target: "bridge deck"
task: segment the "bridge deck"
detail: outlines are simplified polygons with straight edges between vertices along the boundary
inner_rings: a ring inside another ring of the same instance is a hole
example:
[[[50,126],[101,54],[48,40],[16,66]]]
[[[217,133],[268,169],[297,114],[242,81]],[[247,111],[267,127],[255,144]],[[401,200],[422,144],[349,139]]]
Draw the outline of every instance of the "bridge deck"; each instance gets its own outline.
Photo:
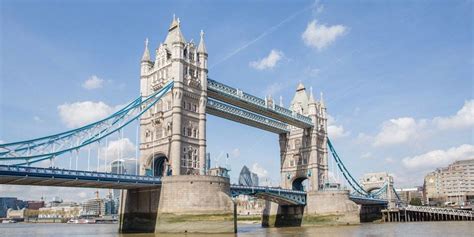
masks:
[[[107,173],[101,172],[83,171],[69,170],[50,168],[24,167],[0,165],[0,184],[21,185],[52,186],[71,187],[94,188],[121,189],[128,189],[152,187],[161,185],[161,178],[157,177]],[[249,186],[231,185],[230,190],[233,197],[240,195],[248,195],[255,196],[278,203],[285,205],[306,205],[306,192],[279,188],[259,186]],[[367,205],[386,205],[387,201],[385,200],[359,196],[354,195],[350,195],[350,199],[358,204]]]
[[[140,176],[132,175],[107,173],[101,172],[81,171],[47,168],[23,167],[10,166],[0,165],[0,184],[23,185],[52,186],[72,187],[95,188],[124,189],[128,189],[149,187],[161,185],[161,179],[158,177]]]

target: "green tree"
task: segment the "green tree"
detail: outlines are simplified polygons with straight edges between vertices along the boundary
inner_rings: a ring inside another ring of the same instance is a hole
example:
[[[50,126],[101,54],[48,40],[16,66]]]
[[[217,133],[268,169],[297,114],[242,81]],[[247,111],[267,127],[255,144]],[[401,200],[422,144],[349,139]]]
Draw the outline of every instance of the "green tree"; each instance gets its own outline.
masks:
[[[421,206],[422,204],[421,199],[417,197],[418,198],[412,198],[409,203],[410,205],[417,206]]]

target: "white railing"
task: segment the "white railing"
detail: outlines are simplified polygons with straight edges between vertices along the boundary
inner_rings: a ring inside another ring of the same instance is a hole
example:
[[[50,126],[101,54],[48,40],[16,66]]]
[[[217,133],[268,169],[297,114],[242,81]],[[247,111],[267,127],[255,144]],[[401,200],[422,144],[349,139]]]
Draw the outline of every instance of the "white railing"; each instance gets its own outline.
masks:
[[[474,217],[474,211],[466,210],[462,210],[450,208],[429,207],[427,206],[415,206],[409,205],[404,209],[408,211],[426,212],[430,213],[443,214],[454,215],[470,217]]]

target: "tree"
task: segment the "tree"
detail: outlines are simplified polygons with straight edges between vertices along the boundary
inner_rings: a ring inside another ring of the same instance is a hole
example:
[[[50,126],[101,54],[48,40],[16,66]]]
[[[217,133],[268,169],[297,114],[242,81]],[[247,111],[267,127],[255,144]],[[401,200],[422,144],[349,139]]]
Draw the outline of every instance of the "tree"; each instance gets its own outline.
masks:
[[[422,204],[421,199],[417,197],[416,198],[412,198],[409,203],[410,205],[417,206],[421,206]]]

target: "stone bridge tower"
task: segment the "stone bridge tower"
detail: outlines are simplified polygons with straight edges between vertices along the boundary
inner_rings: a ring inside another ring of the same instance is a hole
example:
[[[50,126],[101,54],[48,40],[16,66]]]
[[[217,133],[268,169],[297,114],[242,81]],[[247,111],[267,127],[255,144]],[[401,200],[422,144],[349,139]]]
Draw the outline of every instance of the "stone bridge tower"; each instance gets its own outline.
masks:
[[[167,94],[152,108],[141,117],[140,124],[140,165],[141,163],[140,174],[158,176],[175,175],[202,174],[205,166],[206,142],[206,113],[207,87],[207,53],[204,41],[204,34],[201,30],[199,46],[192,41],[187,42],[182,33],[179,19],[173,18],[164,42],[160,43],[155,52],[156,56],[152,61],[148,47],[148,39],[145,43],[145,50],[141,59],[140,92],[143,97],[150,95],[161,88],[170,81],[174,81],[174,88]]]
[[[303,181],[307,180],[307,186],[305,191],[316,191],[320,189],[327,179],[328,175],[328,169],[327,132],[327,114],[322,95],[320,101],[315,101],[312,91],[308,94],[303,84],[299,83],[294,97],[291,103],[290,108],[293,112],[308,116],[312,119],[314,127],[310,129],[304,129],[292,127],[290,132],[285,134],[280,134],[281,176],[281,184],[283,188],[299,190],[303,190]]]
[[[294,113],[298,113],[310,117],[313,123],[313,127],[306,129],[292,127],[289,133],[279,135],[280,147],[281,169],[281,186],[287,189],[302,190],[307,191],[306,200],[306,206],[279,205],[267,202],[263,214],[263,220],[262,224],[265,226],[290,226],[309,225],[316,224],[311,221],[322,216],[334,223],[351,224],[359,223],[359,208],[355,203],[349,200],[349,190],[323,190],[325,184],[328,180],[328,159],[327,136],[327,111],[322,96],[319,101],[315,101],[312,91],[308,94],[303,84],[301,82],[297,88],[296,93],[291,103],[290,108]],[[308,180],[305,188],[303,181]]]
[[[394,181],[393,176],[385,172],[379,172],[377,173],[370,173],[364,174],[360,181],[361,184],[365,191],[369,193],[374,193],[383,188],[386,184],[386,192],[383,192],[381,198],[389,200],[388,207],[393,209],[396,205],[397,199],[393,189],[393,185]]]
[[[145,50],[141,59],[140,82],[140,92],[143,97],[151,95],[169,82],[174,81],[173,89],[162,97],[154,106],[140,117],[140,174],[163,177],[161,186],[123,190],[120,212],[120,223],[119,227],[121,232],[226,232],[232,233],[237,228],[233,220],[234,207],[230,194],[230,183],[228,178],[204,175],[206,151],[206,115],[207,93],[207,53],[204,41],[204,34],[201,30],[199,45],[195,45],[193,41],[186,41],[182,33],[179,19],[173,18],[164,42],[160,43],[155,52],[155,57],[152,61],[148,46],[148,39],[145,43]]]

